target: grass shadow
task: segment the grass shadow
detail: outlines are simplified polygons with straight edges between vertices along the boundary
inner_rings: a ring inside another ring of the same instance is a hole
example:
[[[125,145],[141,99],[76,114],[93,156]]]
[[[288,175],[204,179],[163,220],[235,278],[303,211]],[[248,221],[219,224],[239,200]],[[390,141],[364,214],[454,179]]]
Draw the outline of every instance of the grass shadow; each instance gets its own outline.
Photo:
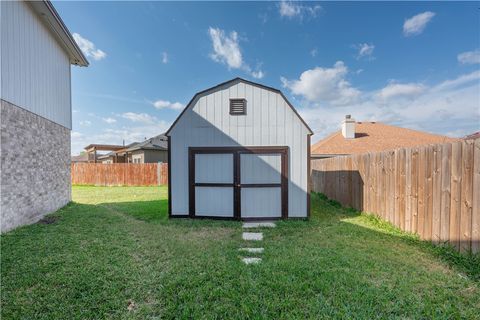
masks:
[[[377,233],[380,239],[390,238],[416,247],[428,254],[432,255],[445,262],[451,267],[467,276],[473,281],[480,282],[480,253],[474,254],[472,252],[460,253],[452,246],[447,243],[436,245],[428,241],[422,240],[415,234],[402,231],[401,229],[373,214],[361,212],[353,208],[344,207],[338,202],[327,197],[323,194],[319,193],[312,193],[312,201],[319,203],[311,206],[318,209],[322,212],[316,212],[315,218],[326,219],[330,219],[334,222],[339,222],[344,224],[355,225],[356,230],[354,232],[358,235],[359,232],[372,232]],[[361,217],[361,224],[349,218],[354,218]]]

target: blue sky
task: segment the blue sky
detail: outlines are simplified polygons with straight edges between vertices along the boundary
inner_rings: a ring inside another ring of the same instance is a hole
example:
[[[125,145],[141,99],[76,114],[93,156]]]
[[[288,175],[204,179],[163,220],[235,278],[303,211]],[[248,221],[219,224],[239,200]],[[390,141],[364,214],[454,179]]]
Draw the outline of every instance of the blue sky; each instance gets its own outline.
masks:
[[[381,2],[167,2],[62,2],[54,1],[54,5],[88,57],[91,65],[87,68],[72,67],[72,98],[73,112],[72,153],[77,153],[89,143],[106,143],[119,144],[142,140],[165,131],[194,93],[238,76],[281,89],[295,106],[315,132],[313,142],[338,129],[344,114],[351,114],[358,121],[376,121],[453,136],[462,136],[480,129],[480,27],[478,3],[410,2],[401,3]]]

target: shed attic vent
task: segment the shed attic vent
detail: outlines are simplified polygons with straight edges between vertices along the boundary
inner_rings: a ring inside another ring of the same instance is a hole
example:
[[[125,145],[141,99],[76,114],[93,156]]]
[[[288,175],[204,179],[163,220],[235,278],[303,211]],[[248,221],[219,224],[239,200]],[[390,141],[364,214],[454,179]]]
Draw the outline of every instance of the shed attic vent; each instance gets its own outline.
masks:
[[[230,114],[233,115],[245,115],[246,113],[246,100],[244,99],[230,99]]]

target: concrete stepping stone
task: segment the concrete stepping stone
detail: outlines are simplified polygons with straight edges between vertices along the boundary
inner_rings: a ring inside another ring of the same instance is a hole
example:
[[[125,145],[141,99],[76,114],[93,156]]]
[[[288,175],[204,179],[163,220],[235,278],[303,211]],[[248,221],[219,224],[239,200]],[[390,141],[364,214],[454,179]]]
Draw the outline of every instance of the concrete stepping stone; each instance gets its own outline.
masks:
[[[273,228],[276,226],[274,222],[266,221],[264,222],[247,222],[243,223],[243,228]]]
[[[250,241],[259,241],[263,240],[263,233],[247,232],[243,232],[242,236],[243,240]]]
[[[261,258],[247,257],[245,258],[243,258],[242,261],[247,265],[252,264],[256,264],[260,263],[262,259]]]
[[[239,251],[242,251],[250,253],[263,253],[264,249],[265,248],[240,248]]]

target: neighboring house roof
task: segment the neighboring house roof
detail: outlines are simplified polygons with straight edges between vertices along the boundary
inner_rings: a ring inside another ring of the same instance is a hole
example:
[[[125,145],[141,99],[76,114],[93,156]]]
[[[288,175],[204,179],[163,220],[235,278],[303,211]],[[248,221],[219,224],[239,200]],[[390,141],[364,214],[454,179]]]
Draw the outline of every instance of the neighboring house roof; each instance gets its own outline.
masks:
[[[143,142],[139,143],[135,143],[134,145],[127,148],[126,151],[131,152],[131,151],[142,150],[168,150],[168,137],[163,134],[162,134],[155,136],[146,140]]]
[[[476,139],[480,138],[480,131],[478,132],[476,132],[465,136],[463,139],[467,140],[470,139]]]
[[[41,1],[30,1],[28,2],[32,8],[49,29],[66,51],[68,53],[69,59],[71,64],[82,66],[87,66],[90,64],[73,38],[70,32],[53,6],[50,1],[43,0]]]
[[[100,155],[98,156],[97,157],[98,160],[106,159],[110,157],[114,157],[116,154],[116,152],[108,152],[110,153]]]
[[[84,149],[88,151],[88,150],[92,150],[97,149],[95,150],[110,151],[115,151],[120,150],[125,148],[125,146],[120,145],[116,145],[98,144],[91,144],[87,146]]]
[[[336,155],[355,154],[371,152],[376,152],[403,147],[411,147],[421,145],[450,142],[458,140],[458,139],[448,137],[400,127],[385,124],[377,122],[356,122],[355,129],[355,139],[345,139],[340,130],[313,145],[311,149],[311,154],[316,155]]]
[[[235,78],[212,87],[196,93],[182,111],[172,124],[165,134],[167,136],[169,136],[171,131],[178,121],[198,96],[207,94],[223,86],[236,82],[241,82],[255,86],[263,89],[272,91],[277,93],[281,95],[283,99],[287,102],[288,105],[305,126],[309,132],[309,135],[313,135],[313,132],[304,120],[298,113],[294,107],[280,90],[272,87],[266,86],[262,84],[254,82],[238,77]]]
[[[76,156],[71,156],[71,162],[88,162],[88,155],[87,153],[83,153],[85,154],[81,154]]]

